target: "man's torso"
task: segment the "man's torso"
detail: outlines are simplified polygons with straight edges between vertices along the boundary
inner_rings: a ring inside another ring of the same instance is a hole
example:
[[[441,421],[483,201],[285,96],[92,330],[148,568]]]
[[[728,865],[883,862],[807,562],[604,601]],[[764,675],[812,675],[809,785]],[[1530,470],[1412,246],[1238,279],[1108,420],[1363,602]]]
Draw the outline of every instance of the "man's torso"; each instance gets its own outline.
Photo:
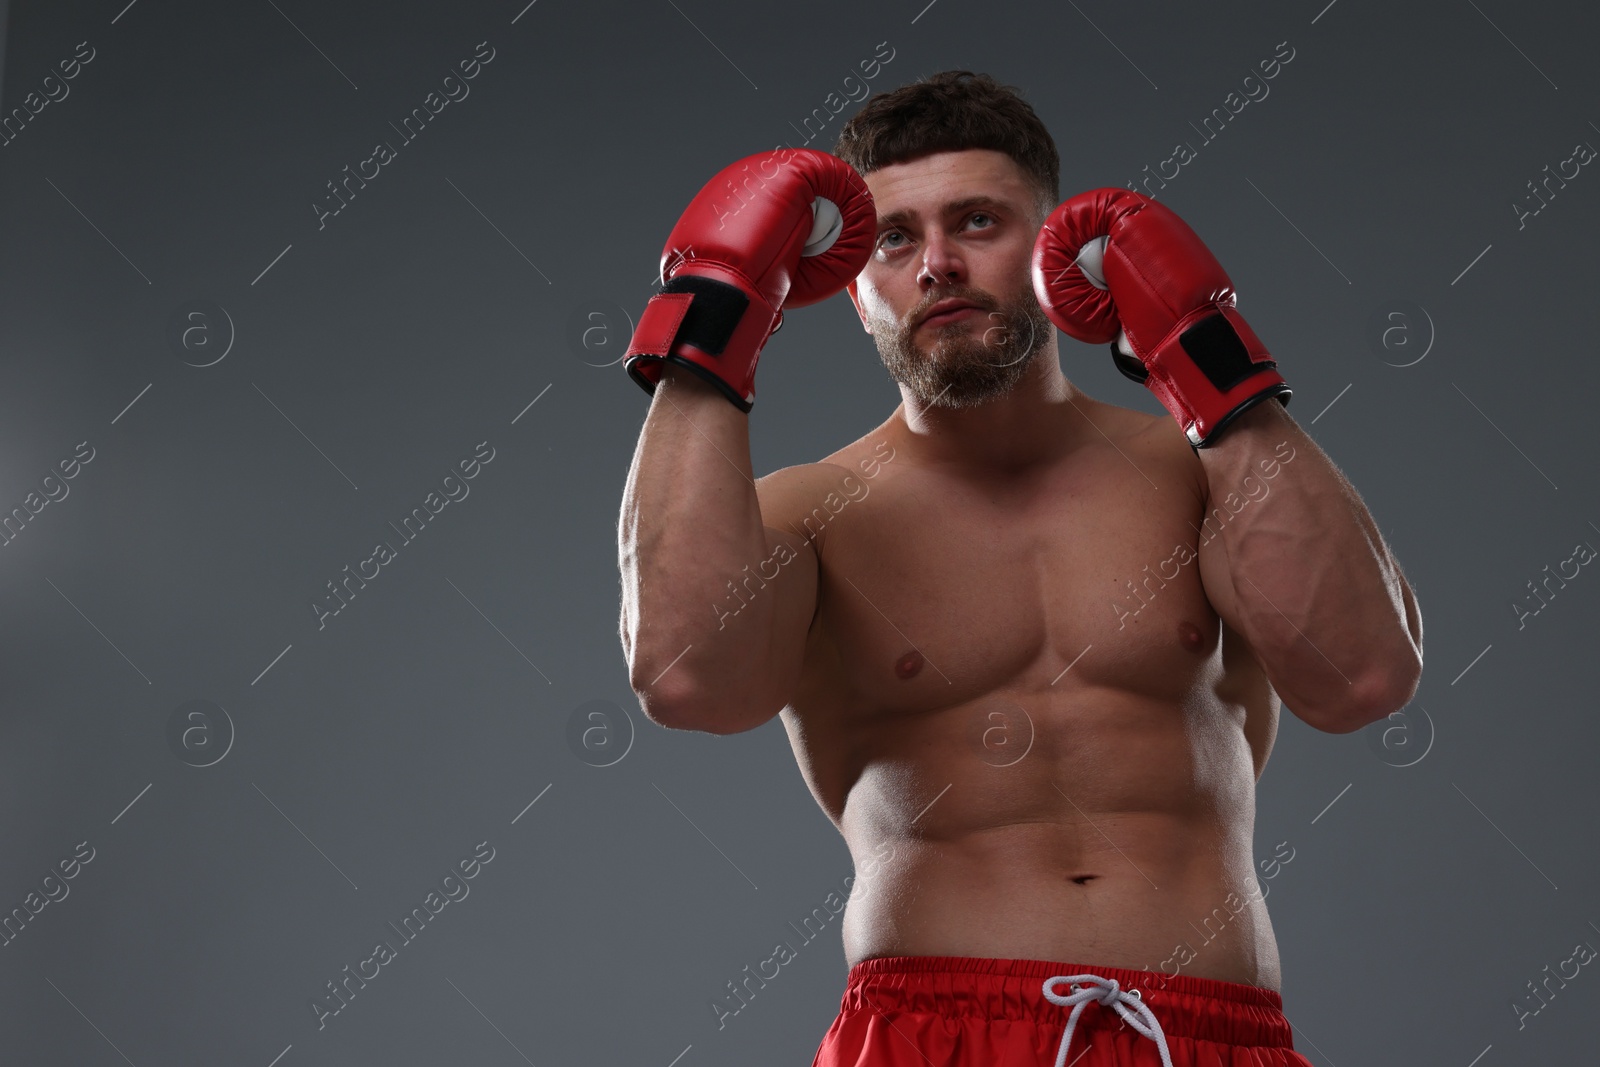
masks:
[[[1275,737],[1279,703],[1253,657],[1210,608],[1195,559],[1203,516],[1196,460],[1174,428],[1144,414],[1082,398],[1077,405],[1104,432],[1045,470],[980,482],[912,462],[895,420],[805,471],[820,494],[804,525],[819,558],[817,597],[798,693],[781,714],[802,773],[850,848],[858,874],[842,926],[847,962],[897,954],[1046,959],[1184,973],[1278,989],[1277,949],[1253,868],[1254,787]]]

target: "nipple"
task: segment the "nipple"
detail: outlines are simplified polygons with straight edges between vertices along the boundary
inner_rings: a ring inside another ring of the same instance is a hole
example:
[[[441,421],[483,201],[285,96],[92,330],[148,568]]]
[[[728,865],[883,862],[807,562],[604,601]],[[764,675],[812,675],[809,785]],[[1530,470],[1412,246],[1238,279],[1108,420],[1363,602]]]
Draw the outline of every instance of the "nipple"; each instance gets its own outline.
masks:
[[[1204,636],[1200,629],[1188,621],[1182,621],[1178,627],[1179,640],[1185,648],[1192,652],[1203,652]]]
[[[921,670],[924,660],[920,652],[912,650],[901,657],[895,664],[895,674],[902,680],[908,680],[916,676]]]

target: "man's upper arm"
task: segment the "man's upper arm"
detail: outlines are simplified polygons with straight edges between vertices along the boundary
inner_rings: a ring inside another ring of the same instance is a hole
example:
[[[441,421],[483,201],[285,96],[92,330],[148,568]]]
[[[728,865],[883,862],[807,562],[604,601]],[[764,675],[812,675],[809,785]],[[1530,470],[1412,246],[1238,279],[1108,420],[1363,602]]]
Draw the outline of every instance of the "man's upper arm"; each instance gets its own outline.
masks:
[[[1267,677],[1265,664],[1245,637],[1240,624],[1238,600],[1234,590],[1232,569],[1226,551],[1226,543],[1214,526],[1208,540],[1205,522],[1211,517],[1208,509],[1210,489],[1204,466],[1185,438],[1180,435],[1172,435],[1171,450],[1201,508],[1199,528],[1197,532],[1197,567],[1205,595],[1224,626],[1224,635],[1236,651],[1247,655],[1257,665],[1270,690],[1272,681]]]
[[[757,585],[742,574],[735,584],[745,598],[772,597],[772,624],[770,644],[763,662],[748,665],[756,674],[754,690],[760,694],[758,707],[749,709],[755,718],[744,729],[760,725],[786,707],[798,688],[808,632],[816,612],[819,565],[816,549],[804,526],[804,519],[827,494],[824,482],[833,480],[826,464],[810,464],[780,469],[755,481],[767,546],[765,559],[745,573],[758,575],[764,585]],[[739,616],[746,610],[739,596],[731,595],[726,606],[740,609],[725,621],[725,626],[739,625]]]

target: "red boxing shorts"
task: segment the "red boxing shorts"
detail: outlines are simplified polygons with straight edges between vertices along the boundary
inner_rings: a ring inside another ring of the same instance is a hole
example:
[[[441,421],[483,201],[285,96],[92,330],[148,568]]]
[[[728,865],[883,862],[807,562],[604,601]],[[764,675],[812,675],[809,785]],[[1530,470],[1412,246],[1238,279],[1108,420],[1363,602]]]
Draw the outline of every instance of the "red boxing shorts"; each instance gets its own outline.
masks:
[[[1313,1067],[1295,1050],[1279,992],[1249,985],[1184,975],[1033,960],[919,956],[871,958],[851,968],[839,1013],[814,1057],[813,1067],[1152,1067]]]

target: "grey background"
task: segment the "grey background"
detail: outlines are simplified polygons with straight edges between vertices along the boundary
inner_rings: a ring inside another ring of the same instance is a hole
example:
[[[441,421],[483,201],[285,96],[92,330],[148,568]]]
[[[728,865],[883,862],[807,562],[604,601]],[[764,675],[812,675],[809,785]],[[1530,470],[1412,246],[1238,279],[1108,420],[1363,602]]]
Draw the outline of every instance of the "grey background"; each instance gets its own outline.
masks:
[[[1208,240],[1297,393],[1291,410],[1361,491],[1416,588],[1426,623],[1427,675],[1399,724],[1341,737],[1315,732],[1288,712],[1258,793],[1257,857],[1288,841],[1295,858],[1265,883],[1282,956],[1284,1005],[1301,1051],[1319,1065],[1573,1062],[1592,1045],[1600,979],[1587,968],[1519,1030],[1511,1003],[1583,941],[1600,946],[1594,774],[1599,579],[1587,568],[1519,632],[1511,602],[1583,540],[1600,547],[1589,410],[1598,386],[1590,345],[1600,178],[1585,171],[1520,230],[1511,204],[1580,140],[1598,144],[1594,11],[1550,2],[1108,4],[729,2],[364,4],[30,3],[9,6],[2,99],[12,108],[85,39],[98,54],[0,155],[0,507],[14,508],[83,440],[95,456],[0,554],[1,912],[17,907],[82,840],[95,856],[0,954],[5,1063],[807,1064],[836,1010],[846,974],[836,922],[719,1030],[710,1004],[851,873],[848,853],[803,786],[779,723],[727,738],[657,729],[633,705],[617,635],[616,517],[646,398],[616,364],[673,220],[713,173],[742,155],[804,141],[794,128],[886,40],[895,51],[872,91],[957,66],[1023,87],[1059,142],[1064,195],[1139,177],[1286,40],[1296,57],[1160,195]],[[750,426],[757,472],[819,458],[879,422],[899,399],[846,301],[838,298],[789,318],[764,357]],[[320,1031],[308,1003],[484,840],[496,850],[469,888]],[[484,440],[496,451],[469,488],[321,631],[308,606]],[[311,204],[483,40],[497,52],[470,87],[322,230]],[[1158,411],[1096,348],[1061,339],[1067,375],[1102,400]],[[209,367],[229,328],[214,311],[190,350],[170,343],[168,323],[203,299],[225,309],[233,346]],[[1372,342],[1374,318],[1400,299],[1425,308],[1388,347]],[[580,707],[611,701],[610,739],[568,740]],[[186,747],[168,742],[174,712],[197,699],[214,706]]]

